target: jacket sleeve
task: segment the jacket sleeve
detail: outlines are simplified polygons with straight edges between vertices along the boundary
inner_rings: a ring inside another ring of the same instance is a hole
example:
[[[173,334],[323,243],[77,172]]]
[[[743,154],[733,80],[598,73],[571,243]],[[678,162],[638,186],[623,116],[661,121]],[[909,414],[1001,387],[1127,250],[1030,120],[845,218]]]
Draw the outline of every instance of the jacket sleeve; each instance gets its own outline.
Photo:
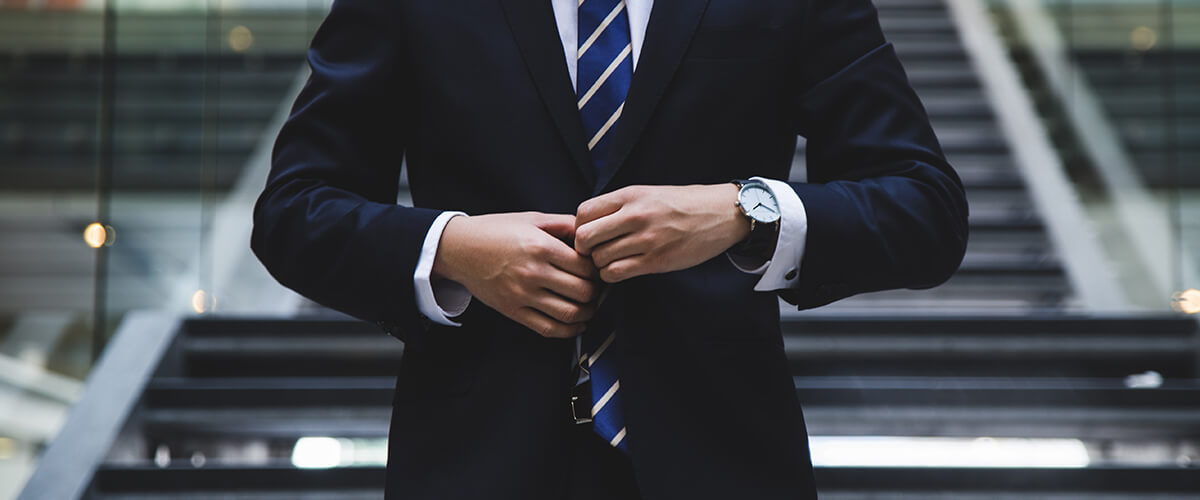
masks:
[[[817,307],[857,293],[897,288],[928,288],[947,281],[960,264],[966,248],[968,208],[960,179],[946,160],[923,107],[909,83],[892,45],[885,41],[871,0],[812,0],[804,22],[801,53],[806,55],[797,70],[800,90],[791,104],[797,132],[807,138],[808,183],[790,183],[803,202],[808,218],[807,242],[795,287],[778,292],[783,299],[803,309]]]
[[[273,277],[284,285],[325,306],[380,325],[390,333],[405,340],[426,326],[416,306],[413,277],[425,234],[440,211],[396,205],[398,184],[408,127],[403,55],[393,28],[385,24],[396,15],[386,9],[395,2],[368,0],[336,0],[306,54],[311,73],[275,142],[269,178],[254,208],[251,248]]]

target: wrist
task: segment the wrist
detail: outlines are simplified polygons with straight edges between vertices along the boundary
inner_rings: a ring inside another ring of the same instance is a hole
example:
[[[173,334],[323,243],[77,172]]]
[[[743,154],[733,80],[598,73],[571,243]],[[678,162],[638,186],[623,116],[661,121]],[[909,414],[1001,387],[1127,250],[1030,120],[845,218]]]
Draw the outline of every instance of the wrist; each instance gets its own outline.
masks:
[[[469,234],[469,221],[467,216],[456,216],[449,219],[442,232],[432,267],[432,276],[460,282],[457,263],[463,241],[463,235]]]
[[[737,203],[739,190],[738,186],[732,183],[714,185],[716,203],[720,208],[719,212],[725,222],[726,232],[729,236],[729,246],[733,246],[749,237],[751,230],[751,223]]]

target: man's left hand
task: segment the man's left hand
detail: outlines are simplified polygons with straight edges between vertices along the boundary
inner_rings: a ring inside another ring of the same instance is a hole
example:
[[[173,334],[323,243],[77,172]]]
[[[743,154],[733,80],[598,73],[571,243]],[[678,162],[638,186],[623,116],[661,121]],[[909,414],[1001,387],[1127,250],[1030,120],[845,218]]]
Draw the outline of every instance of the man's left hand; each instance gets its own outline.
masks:
[[[580,254],[590,255],[603,281],[613,283],[645,274],[662,273],[693,267],[725,251],[749,235],[750,223],[736,203],[738,186],[729,183],[713,185],[665,186],[631,186],[587,200],[578,207],[576,220],[575,247]]]

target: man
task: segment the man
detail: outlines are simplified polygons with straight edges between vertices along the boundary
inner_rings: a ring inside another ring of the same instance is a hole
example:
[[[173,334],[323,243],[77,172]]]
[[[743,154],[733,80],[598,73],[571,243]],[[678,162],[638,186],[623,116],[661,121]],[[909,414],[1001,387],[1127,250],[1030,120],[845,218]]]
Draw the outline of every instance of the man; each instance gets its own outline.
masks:
[[[388,498],[485,498],[793,499],[815,497],[806,433],[780,339],[778,296],[802,309],[816,307],[853,294],[881,289],[930,287],[949,279],[965,252],[967,210],[961,183],[947,162],[890,44],[884,41],[870,0],[471,0],[467,1],[337,0],[308,51],[311,75],[276,143],[270,177],[255,210],[254,251],[278,281],[327,306],[379,324],[404,342],[389,438]],[[786,183],[798,134],[807,137],[807,182]],[[406,159],[414,207],[395,204],[402,157]]]

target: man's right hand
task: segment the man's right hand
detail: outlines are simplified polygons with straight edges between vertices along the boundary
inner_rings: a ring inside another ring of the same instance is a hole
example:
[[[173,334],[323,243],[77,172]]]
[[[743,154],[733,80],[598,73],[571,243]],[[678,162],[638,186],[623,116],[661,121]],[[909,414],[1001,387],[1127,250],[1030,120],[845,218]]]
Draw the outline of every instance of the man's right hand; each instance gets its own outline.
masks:
[[[601,284],[593,260],[577,253],[568,242],[574,239],[575,215],[522,212],[451,218],[443,231],[433,265],[433,274],[462,284],[475,297],[499,312],[545,337],[568,338],[582,333],[586,322],[593,316]]]

